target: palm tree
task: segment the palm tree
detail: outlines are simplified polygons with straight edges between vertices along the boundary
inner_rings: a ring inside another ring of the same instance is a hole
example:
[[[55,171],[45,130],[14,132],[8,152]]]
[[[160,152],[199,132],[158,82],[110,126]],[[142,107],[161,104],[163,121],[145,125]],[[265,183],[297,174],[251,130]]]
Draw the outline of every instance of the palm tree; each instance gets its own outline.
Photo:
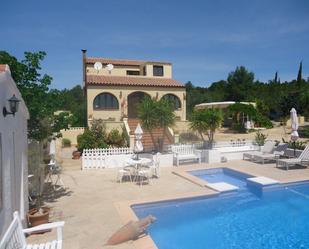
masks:
[[[161,152],[163,148],[164,139],[168,128],[174,124],[176,118],[171,104],[168,100],[164,99],[157,100],[146,97],[141,102],[138,107],[138,116],[140,120],[141,118],[142,127],[149,131],[153,144],[156,150],[159,149]],[[153,130],[156,128],[162,128],[163,130],[162,138],[158,138],[158,144],[155,140],[153,134]]]
[[[210,146],[211,149],[213,144],[214,139],[214,135],[217,128],[219,128],[222,123],[223,119],[223,115],[221,111],[217,109],[204,109],[200,110],[194,111],[190,122],[190,128],[195,131],[197,131],[200,135],[203,141],[206,142],[206,140],[203,134],[207,134],[208,139]]]

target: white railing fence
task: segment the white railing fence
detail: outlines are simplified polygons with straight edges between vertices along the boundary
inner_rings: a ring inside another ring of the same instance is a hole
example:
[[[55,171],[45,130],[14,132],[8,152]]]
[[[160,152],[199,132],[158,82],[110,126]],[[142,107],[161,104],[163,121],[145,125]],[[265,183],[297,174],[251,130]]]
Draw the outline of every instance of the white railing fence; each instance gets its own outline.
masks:
[[[255,143],[251,140],[243,140],[237,139],[239,140],[222,141],[214,142],[212,147],[213,149],[217,148],[232,147],[234,147],[251,146]],[[209,144],[208,143],[198,142],[200,143],[188,144],[175,144],[170,146],[170,150],[173,152],[179,148],[187,148],[191,146],[192,147],[195,149],[205,149],[210,148]]]
[[[171,150],[173,153],[184,154],[192,154],[195,149],[196,149],[194,145],[186,144],[180,144],[178,145],[173,145],[171,146]]]
[[[123,162],[125,162],[128,157],[132,156],[133,152],[131,148],[123,147],[125,148],[121,148],[89,149],[85,149],[83,150],[82,159],[82,169],[96,169],[123,167]]]

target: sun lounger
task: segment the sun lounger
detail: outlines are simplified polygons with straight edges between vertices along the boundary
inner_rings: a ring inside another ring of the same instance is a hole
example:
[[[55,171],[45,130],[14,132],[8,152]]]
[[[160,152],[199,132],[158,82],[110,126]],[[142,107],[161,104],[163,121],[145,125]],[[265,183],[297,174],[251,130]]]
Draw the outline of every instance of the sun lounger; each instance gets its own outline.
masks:
[[[253,160],[256,162],[261,162],[263,165],[265,161],[274,161],[280,158],[281,155],[282,157],[288,147],[288,144],[286,143],[283,144],[279,144],[275,149],[273,153],[267,153],[259,155],[254,155]]]
[[[272,141],[267,141],[261,150],[262,151],[249,152],[243,153],[243,159],[244,161],[247,157],[247,159],[252,160],[254,159],[254,156],[258,155],[269,154],[273,153],[274,149],[276,143]]]
[[[298,158],[284,159],[278,159],[276,165],[278,167],[283,166],[281,167],[286,167],[286,170],[288,170],[290,166],[300,165],[305,166],[309,166],[309,145],[307,145]]]

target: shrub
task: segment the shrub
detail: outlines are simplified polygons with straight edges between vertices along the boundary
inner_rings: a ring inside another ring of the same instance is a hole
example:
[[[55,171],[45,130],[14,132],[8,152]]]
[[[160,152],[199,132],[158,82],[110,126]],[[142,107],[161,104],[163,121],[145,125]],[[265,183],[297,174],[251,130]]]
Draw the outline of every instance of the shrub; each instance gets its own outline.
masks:
[[[112,129],[108,135],[107,140],[108,145],[110,145],[114,147],[122,147],[124,143],[123,137],[122,136],[118,130],[116,129]]]
[[[246,129],[244,125],[242,124],[237,123],[233,123],[232,126],[232,130],[234,130],[238,132],[239,133],[246,133]]]
[[[102,120],[93,120],[92,124],[90,129],[85,129],[84,133],[78,136],[77,139],[77,146],[78,150],[82,152],[85,149],[101,148],[105,148],[107,147],[106,142],[106,134],[105,127]]]
[[[129,135],[126,130],[125,126],[123,124],[122,129],[122,134],[121,134],[123,142],[123,147],[129,147],[130,143],[130,139]]]
[[[305,128],[307,129],[304,129],[303,133],[306,138],[309,138],[309,128]]]
[[[65,147],[71,147],[71,143],[70,139],[64,138],[62,140],[62,146]]]
[[[304,150],[306,146],[307,142],[303,141],[295,141],[295,143],[292,141],[285,141],[285,140],[283,137],[282,140],[284,143],[288,143],[288,148],[294,149],[295,147],[295,149]]]
[[[264,127],[268,129],[273,128],[273,125],[271,121],[267,117],[262,115],[259,113],[257,113],[255,117],[254,116],[253,120],[258,127]]]
[[[259,131],[257,131],[255,137],[255,141],[257,145],[262,146],[264,145],[267,138],[267,135],[262,133]]]

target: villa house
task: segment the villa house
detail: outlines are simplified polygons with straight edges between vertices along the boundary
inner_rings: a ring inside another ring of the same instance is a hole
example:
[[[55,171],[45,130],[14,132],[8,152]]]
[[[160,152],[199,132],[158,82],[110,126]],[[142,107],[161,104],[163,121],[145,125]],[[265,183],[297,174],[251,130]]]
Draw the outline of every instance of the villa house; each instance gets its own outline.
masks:
[[[160,62],[133,60],[125,60],[101,58],[92,58],[86,56],[86,50],[83,50],[83,80],[85,93],[87,100],[87,110],[88,126],[93,119],[102,119],[106,123],[107,129],[115,128],[119,129],[124,125],[130,135],[134,131],[138,122],[137,110],[137,106],[142,100],[146,96],[157,99],[166,98],[172,101],[177,120],[175,127],[171,127],[168,142],[172,144],[174,137],[174,131],[179,132],[186,129],[186,93],[184,85],[178,81],[172,78],[172,64],[168,62]],[[144,145],[151,147],[150,137],[148,142],[147,140],[148,134],[144,132]],[[158,133],[163,131],[157,130]]]
[[[27,122],[29,115],[27,108],[15,83],[11,75],[9,67],[6,65],[0,65],[0,106],[1,110],[0,117],[0,237],[7,228],[13,217],[13,212],[17,211],[21,214],[21,219],[24,220],[26,212],[28,209],[28,167],[27,150],[28,146],[27,135]],[[19,102],[19,106],[16,110],[13,104]]]

